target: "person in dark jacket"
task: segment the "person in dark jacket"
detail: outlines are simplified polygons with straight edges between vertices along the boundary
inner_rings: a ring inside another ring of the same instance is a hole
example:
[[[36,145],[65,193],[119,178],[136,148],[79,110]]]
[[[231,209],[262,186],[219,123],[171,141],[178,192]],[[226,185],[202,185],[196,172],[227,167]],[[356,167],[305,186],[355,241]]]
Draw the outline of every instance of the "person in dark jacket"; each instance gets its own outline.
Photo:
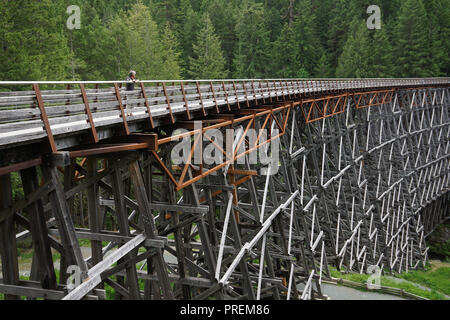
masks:
[[[136,72],[134,71],[130,71],[127,79],[126,90],[129,91],[133,91],[135,88],[136,76]]]

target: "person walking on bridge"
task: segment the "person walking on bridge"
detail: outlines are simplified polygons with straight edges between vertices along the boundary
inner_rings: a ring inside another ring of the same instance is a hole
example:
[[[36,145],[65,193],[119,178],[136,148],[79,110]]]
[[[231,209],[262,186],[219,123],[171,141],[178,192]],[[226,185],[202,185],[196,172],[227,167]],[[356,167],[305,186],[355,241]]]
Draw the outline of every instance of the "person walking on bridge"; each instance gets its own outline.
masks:
[[[126,88],[127,91],[133,91],[135,88],[135,84],[137,80],[136,79],[136,72],[132,70],[133,71],[130,71],[126,81],[127,81]]]
[[[135,84],[137,80],[136,77],[136,72],[132,70],[131,70],[126,80],[126,91],[134,91],[135,89]],[[127,116],[131,116],[131,111],[129,110],[129,106],[127,102],[128,98],[128,95],[125,95],[124,100],[124,105]]]

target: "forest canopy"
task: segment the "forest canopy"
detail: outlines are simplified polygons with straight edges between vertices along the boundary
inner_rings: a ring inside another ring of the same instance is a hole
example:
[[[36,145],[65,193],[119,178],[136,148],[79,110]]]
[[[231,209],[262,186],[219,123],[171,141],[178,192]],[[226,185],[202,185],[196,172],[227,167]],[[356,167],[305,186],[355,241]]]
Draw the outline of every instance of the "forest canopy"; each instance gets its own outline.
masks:
[[[14,0],[0,0],[0,80],[112,80],[123,79],[131,69],[137,71],[139,79],[262,78],[294,77],[298,78],[325,77],[371,78],[378,77],[429,77],[448,76],[450,72],[449,48],[450,44],[450,1],[446,0],[107,0]],[[378,5],[381,10],[381,29],[368,29],[367,24],[369,5]],[[71,4],[80,7],[80,28],[70,30],[67,25],[70,14],[67,9]]]

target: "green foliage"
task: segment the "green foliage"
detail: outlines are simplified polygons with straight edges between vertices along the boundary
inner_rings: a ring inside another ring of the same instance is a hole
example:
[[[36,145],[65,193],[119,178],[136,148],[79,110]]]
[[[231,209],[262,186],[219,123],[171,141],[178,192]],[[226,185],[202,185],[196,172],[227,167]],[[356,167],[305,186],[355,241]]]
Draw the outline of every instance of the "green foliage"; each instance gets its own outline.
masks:
[[[180,0],[180,15],[182,15],[182,21],[179,25],[179,30],[178,37],[181,41],[182,53],[183,58],[182,65],[185,68],[183,73],[184,77],[190,77],[187,71],[189,67],[189,61],[186,57],[192,57],[194,54],[193,49],[193,45],[196,39],[196,35],[197,31],[200,27],[200,17],[199,13],[195,12],[191,5],[190,0]]]
[[[62,14],[58,14],[61,7],[50,0],[34,1],[19,0],[15,1],[2,1],[0,12],[2,16],[0,39],[2,53],[0,61],[0,80],[61,80],[68,77],[71,57],[65,32],[65,25]]]
[[[268,73],[268,68],[270,60],[270,55],[268,49],[270,47],[269,32],[265,19],[265,11],[262,3],[256,3],[248,0],[243,2],[239,10],[236,28],[237,42],[235,53],[235,58],[233,62],[234,66],[234,78],[264,78]]]
[[[336,72],[336,77],[353,78],[369,78],[390,77],[394,77],[393,68],[393,61],[392,46],[387,33],[388,28],[383,28],[380,30],[369,30],[365,20],[355,20],[352,24],[352,31],[344,46],[342,55],[340,56]]]
[[[273,73],[276,77],[301,78],[313,76],[317,70],[318,63],[323,55],[323,50],[316,32],[317,23],[311,0],[301,0],[292,24],[286,23],[283,28],[279,37],[274,44]],[[328,64],[328,62],[321,61],[324,63]]]
[[[339,59],[338,66],[336,72],[336,76],[342,78],[361,78],[368,77],[370,65],[369,38],[369,31],[365,21],[360,22],[355,21],[352,29],[353,31],[350,35],[344,47],[343,52]]]
[[[397,275],[395,276],[410,282],[398,282],[386,276],[381,276],[381,286],[401,289],[412,294],[433,300],[447,300],[444,294],[449,294],[450,286],[450,267],[447,266],[433,271],[429,269],[424,271],[411,271]],[[364,274],[359,274],[353,273],[345,274],[338,271],[334,268],[330,268],[330,272],[332,277],[351,281],[359,283],[366,283],[370,275]],[[426,290],[416,285],[420,285],[428,288],[432,290]]]
[[[19,173],[15,172],[14,172],[12,173],[11,174],[11,185],[13,198],[14,200],[23,199],[24,197],[23,191],[21,178]]]
[[[397,66],[396,70],[398,75],[402,77],[412,76],[413,77],[429,77],[436,73],[436,67],[431,58],[430,53],[429,25],[427,22],[428,17],[422,0],[406,0],[402,2],[395,31],[395,41],[397,45],[395,52]]]
[[[225,70],[231,70],[235,52],[238,45],[238,42],[236,28],[238,23],[240,23],[239,18],[239,9],[238,5],[240,1],[208,0],[210,1],[205,1],[205,10],[209,15],[214,26],[217,34],[221,42],[222,50],[224,56],[226,60]]]
[[[139,79],[220,78],[231,76],[239,78],[309,77],[415,77],[444,76],[450,74],[450,2],[446,0],[248,0],[241,1],[235,0],[85,0],[35,1],[2,1],[0,9],[0,80],[104,80],[123,79],[131,68],[137,70]],[[378,5],[381,9],[381,30],[368,30],[366,25],[368,5]],[[81,30],[68,30],[65,23],[69,15],[66,10],[69,5],[78,5],[81,9]]]
[[[114,34],[116,51],[114,56],[117,58],[119,74],[124,71],[124,77],[130,69],[137,70],[139,78],[146,79],[176,79],[180,78],[180,69],[177,63],[180,53],[177,51],[178,45],[168,26],[164,31],[164,35],[160,36],[157,25],[152,18],[149,8],[139,1],[126,13],[123,12],[113,19],[110,30]],[[164,65],[167,61],[168,66]]]
[[[439,243],[435,243],[430,245],[430,251],[435,255],[436,255],[448,258],[450,257],[450,240],[445,241],[447,242]]]
[[[161,79],[181,79],[182,70],[181,65],[181,51],[179,47],[179,44],[174,33],[172,31],[169,24],[167,23],[163,33],[160,36],[162,63],[163,68],[159,71]]]
[[[434,271],[425,271],[419,270],[401,274],[397,277],[410,281],[417,283],[432,289],[436,291],[439,291],[447,295],[450,295],[450,267],[442,267],[444,268],[439,268]]]
[[[220,40],[215,33],[215,30],[210,19],[208,14],[203,15],[203,25],[198,34],[196,42],[193,46],[193,52],[194,56],[189,58],[189,74],[191,78],[204,79],[217,79],[226,78],[228,72],[225,69],[225,58],[223,57]]]
[[[436,75],[444,76],[450,73],[450,58],[449,54],[450,50],[450,6],[448,1],[444,0],[429,0],[424,2],[425,8],[427,12],[428,21],[428,35],[430,47],[430,56],[432,65],[435,69],[433,70]]]

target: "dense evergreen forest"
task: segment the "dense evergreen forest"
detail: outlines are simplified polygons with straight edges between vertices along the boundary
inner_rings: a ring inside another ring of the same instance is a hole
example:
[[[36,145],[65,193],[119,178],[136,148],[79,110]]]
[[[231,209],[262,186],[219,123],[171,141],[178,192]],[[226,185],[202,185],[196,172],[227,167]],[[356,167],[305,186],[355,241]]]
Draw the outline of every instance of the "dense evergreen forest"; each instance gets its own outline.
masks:
[[[13,0],[0,0],[0,80],[115,80],[124,78],[130,69],[137,70],[139,79],[246,78],[315,77],[415,77],[448,76],[450,72],[450,0]],[[381,7],[381,29],[369,30],[366,23],[369,15],[366,10],[371,4]],[[71,4],[81,7],[81,29],[68,30],[66,22],[70,15],[66,10]]]

